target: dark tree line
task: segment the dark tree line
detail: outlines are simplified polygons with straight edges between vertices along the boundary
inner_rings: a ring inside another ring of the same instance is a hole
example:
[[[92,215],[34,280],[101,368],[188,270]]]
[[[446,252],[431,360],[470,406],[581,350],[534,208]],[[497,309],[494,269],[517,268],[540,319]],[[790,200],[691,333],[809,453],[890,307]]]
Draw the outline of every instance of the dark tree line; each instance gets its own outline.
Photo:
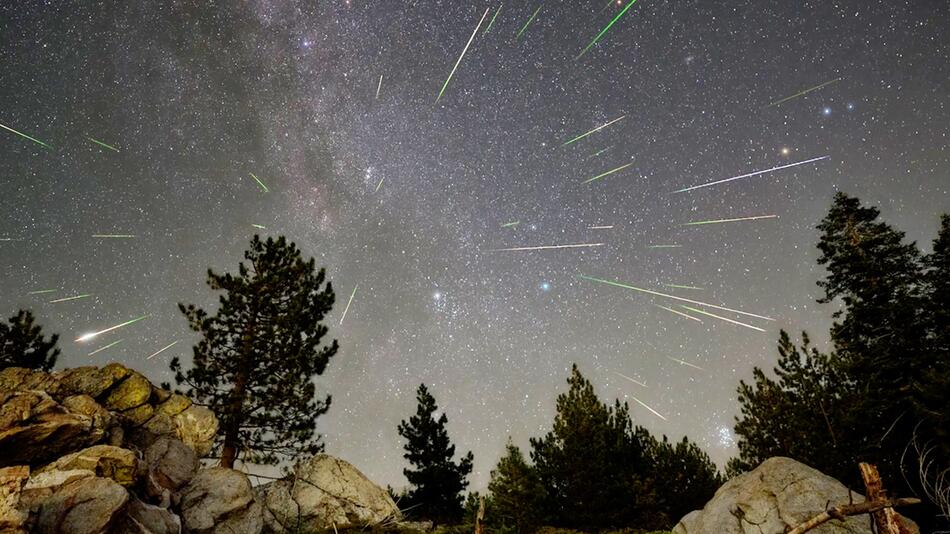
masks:
[[[43,335],[41,327],[35,323],[35,319],[30,311],[19,310],[17,315],[11,317],[7,323],[0,322],[0,368],[9,367],[21,367],[46,371],[50,371],[54,365],[60,352],[56,346],[59,336],[55,334],[46,339]]]

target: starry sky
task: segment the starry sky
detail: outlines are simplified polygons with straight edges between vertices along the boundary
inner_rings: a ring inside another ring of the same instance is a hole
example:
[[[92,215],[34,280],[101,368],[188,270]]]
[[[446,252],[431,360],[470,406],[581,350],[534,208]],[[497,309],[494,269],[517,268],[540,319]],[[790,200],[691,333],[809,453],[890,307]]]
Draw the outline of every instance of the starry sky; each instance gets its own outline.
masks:
[[[417,384],[428,384],[450,420],[449,431],[460,452],[474,451],[473,489],[482,489],[509,436],[522,447],[551,428],[555,402],[575,361],[604,400],[629,400],[634,421],[655,433],[697,440],[720,465],[734,453],[735,387],[756,366],[772,368],[778,329],[805,330],[825,344],[833,305],[817,305],[816,226],[839,189],[881,208],[884,217],[929,251],[940,213],[950,211],[950,4],[940,1],[638,0],[582,57],[576,57],[629,2],[589,0],[497,2],[314,0],[94,2],[25,0],[0,4],[0,123],[46,143],[49,148],[0,129],[0,314],[31,308],[47,331],[61,333],[60,368],[118,361],[142,371],[155,382],[169,380],[168,361],[175,355],[188,359],[195,338],[176,306],[179,301],[213,308],[218,297],[204,285],[207,268],[234,271],[252,234],[286,235],[328,270],[338,301],[327,321],[341,348],[317,384],[334,398],[330,412],[318,421],[329,452],[350,460],[379,484],[405,485],[397,423],[414,412]],[[701,306],[686,305],[766,330],[762,332],[682,308],[676,300],[581,279],[582,274],[774,318],[770,321]],[[826,156],[819,161],[677,194],[678,189]],[[148,314],[147,318],[82,344],[75,338]],[[689,222],[764,215],[774,218],[690,227]],[[497,249],[592,243],[582,248],[503,251]],[[438,103],[439,91],[470,38],[471,43]],[[567,146],[563,143],[619,117],[624,118]],[[358,289],[342,324],[343,307],[356,285]],[[770,104],[827,82],[833,82],[779,104]]]

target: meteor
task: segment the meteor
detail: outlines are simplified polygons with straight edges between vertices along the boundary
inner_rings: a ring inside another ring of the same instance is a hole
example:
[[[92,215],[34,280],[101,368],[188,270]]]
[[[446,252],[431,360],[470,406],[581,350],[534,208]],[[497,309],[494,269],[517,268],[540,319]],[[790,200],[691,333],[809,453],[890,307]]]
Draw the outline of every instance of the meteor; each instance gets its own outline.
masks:
[[[500,4],[492,18],[489,24],[484,31],[484,33],[488,33],[496,19],[503,5],[503,4],[504,3]]]
[[[656,306],[667,311],[671,312],[675,314],[698,322],[702,324],[704,322],[697,318],[669,307],[664,306],[656,304],[653,304]]]
[[[127,234],[94,234],[90,237],[101,239],[126,239],[135,238],[135,235]]]
[[[518,247],[497,249],[491,249],[487,252],[523,251],[550,250],[556,249],[579,248],[597,247],[605,245],[605,243],[588,243],[584,244],[549,245],[537,246]]]
[[[374,192],[378,192],[382,185],[384,180],[385,180],[385,176],[379,180],[379,181],[374,191]]]
[[[118,153],[120,150],[114,147],[103,142],[102,142],[90,137],[87,137],[88,140],[94,143],[103,147],[114,151]]]
[[[800,92],[785,98],[781,99],[770,104],[764,107],[763,109],[779,105],[787,101],[797,98],[806,94],[837,82],[843,79],[839,77],[833,80],[831,80],[811,88],[806,89]]]
[[[608,150],[613,147],[607,147],[589,156],[588,156],[587,160],[588,159],[599,156],[600,155]]]
[[[601,31],[581,52],[575,59],[576,60],[583,56],[591,47],[595,45],[606,32],[611,28],[614,23],[624,15],[637,0],[631,0]]]
[[[657,245],[651,245],[646,248],[652,249],[656,249],[677,248],[681,248],[682,246],[683,245],[673,244],[661,244]]]
[[[7,126],[0,124],[0,127],[29,140],[41,145],[47,148],[52,149],[52,147],[44,142],[25,134]]]
[[[756,216],[735,218],[714,220],[697,221],[688,223],[681,224],[680,226],[688,226],[703,225],[724,223],[733,222],[748,221],[764,219],[771,219],[778,218],[778,215],[763,215],[761,216]]]
[[[565,146],[569,145],[594,133],[610,125],[623,119],[627,115],[624,115],[608,122],[587,132],[576,137],[562,144],[561,146]],[[594,155],[598,155],[608,149],[604,149]]]
[[[588,229],[595,230],[609,229],[613,229],[615,225],[599,225],[597,226],[589,226]]]
[[[137,318],[125,322],[115,326],[110,327],[100,331],[85,334],[81,336],[74,341],[78,342],[84,342],[94,338],[100,335],[129,325],[135,323],[148,317],[148,315],[144,315]]]
[[[57,291],[57,289],[47,289],[43,290],[37,290],[28,292],[28,295],[35,295],[51,293]]]
[[[712,186],[740,179],[754,176],[811,163],[830,158],[830,156],[827,155],[793,163],[779,166],[768,169],[753,172],[725,179],[689,187],[672,192],[671,194],[675,194]]]
[[[124,341],[120,339],[104,346],[91,352],[86,356],[91,356],[98,353],[110,348]]]
[[[253,173],[249,173],[250,175],[256,182],[262,190],[262,191],[266,193],[270,191],[269,190],[265,184],[255,175]]]
[[[383,79],[383,75],[380,75],[377,89],[375,98],[378,99],[379,97],[380,92],[381,88],[381,84]]]
[[[582,182],[582,184],[586,184],[604,177],[613,174],[622,170],[634,164],[632,162],[619,167],[608,171]]]
[[[490,8],[487,8],[467,43],[453,68],[443,85],[435,102],[437,104],[443,95],[445,90],[455,73],[462,59],[467,51],[477,32],[485,18]]]
[[[619,375],[619,376],[640,386],[645,388],[649,387],[645,384],[621,373],[615,371],[615,374]]]
[[[251,226],[258,229],[262,229],[262,230],[266,229],[266,227],[262,225],[256,224],[251,224]]]
[[[519,39],[524,32],[530,24],[534,19],[540,10],[542,6],[539,5],[538,7],[525,24],[516,35],[516,39]]]
[[[358,283],[354,288],[350,296],[346,306],[340,320],[340,326],[343,322],[350,306],[356,293],[358,288]]]
[[[632,395],[629,395],[632,399],[655,415],[665,421],[668,419],[662,415],[641,401]]]
[[[775,319],[742,311],[715,305],[703,302],[649,290],[623,283],[595,278],[580,274],[578,277],[586,280],[637,291],[644,293],[699,305],[707,307],[744,315],[770,321],[774,321]]]
[[[156,352],[146,358],[148,360],[170,348],[175,345],[180,341],[176,340],[170,344],[160,349]]]
[[[664,286],[672,288],[680,289],[699,290],[703,290],[704,288],[692,286],[685,285],[669,284],[663,284]]]
[[[86,298],[92,296],[91,294],[83,294],[74,296],[57,299],[47,302],[50,303],[57,303],[75,300]]]
[[[705,369],[691,363],[675,358],[668,356],[664,356],[668,359],[677,363],[691,367],[701,371],[705,371]]]
[[[767,332],[764,329],[747,324],[717,315],[698,309],[683,305],[680,306],[690,311],[715,318],[734,324],[762,332]]]
[[[500,226],[503,228],[510,228],[518,226],[520,223],[520,221],[513,221],[511,222],[505,223]]]

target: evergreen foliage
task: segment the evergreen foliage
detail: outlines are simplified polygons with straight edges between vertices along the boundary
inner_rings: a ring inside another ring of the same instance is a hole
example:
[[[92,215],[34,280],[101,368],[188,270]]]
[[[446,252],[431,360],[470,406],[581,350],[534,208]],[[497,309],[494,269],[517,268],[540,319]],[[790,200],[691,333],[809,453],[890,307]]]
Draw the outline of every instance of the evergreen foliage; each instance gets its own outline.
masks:
[[[334,293],[323,269],[316,271],[313,258],[305,262],[296,246],[281,237],[264,241],[255,235],[239,266],[237,275],[208,272],[208,284],[214,291],[223,291],[217,312],[213,315],[194,305],[178,305],[192,329],[203,337],[194,348],[192,368],[184,370],[178,357],[170,362],[178,384],[187,386],[186,394],[215,411],[221,426],[216,449],[221,455],[221,466],[232,467],[236,459],[254,463],[275,464],[282,458],[320,452],[323,448],[321,438],[315,431],[317,418],[328,410],[331,398],[316,399],[313,377],[322,374],[338,347],[337,342],[320,345],[328,329],[322,322],[334,303]]]
[[[545,489],[533,467],[527,462],[520,449],[509,440],[506,446],[506,452],[492,472],[488,488],[490,495],[490,522],[499,527],[506,527],[510,531],[522,534],[533,532],[543,522],[542,509],[546,496]]]
[[[11,317],[7,323],[0,322],[0,368],[9,367],[21,367],[50,372],[60,352],[56,345],[59,336],[55,334],[45,340],[41,327],[35,323],[35,319],[31,312],[26,310],[19,310],[16,315]]]

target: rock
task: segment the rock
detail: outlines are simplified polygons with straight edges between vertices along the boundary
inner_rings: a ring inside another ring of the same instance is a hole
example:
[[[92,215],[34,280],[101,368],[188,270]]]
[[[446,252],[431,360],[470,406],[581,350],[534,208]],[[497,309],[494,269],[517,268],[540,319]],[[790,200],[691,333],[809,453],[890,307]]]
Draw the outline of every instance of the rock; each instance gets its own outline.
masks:
[[[139,467],[136,455],[130,450],[108,445],[97,445],[62,457],[54,462],[40,469],[38,473],[53,471],[88,470],[93,472],[96,476],[110,479],[127,488],[135,483]]]
[[[57,403],[46,393],[35,391],[0,391],[0,467],[21,464],[35,465],[91,443],[102,435],[93,428],[93,418],[80,414],[72,413]]]
[[[259,534],[263,527],[262,508],[254,499],[250,482],[245,475],[237,471],[221,467],[201,469],[192,480],[176,497],[185,529],[191,534]]]
[[[168,398],[156,406],[156,411],[171,417],[179,414],[191,406],[192,402],[189,398],[179,394],[171,394]]]
[[[172,512],[164,508],[144,503],[133,498],[129,503],[126,509],[126,515],[121,526],[121,533],[126,534],[181,534],[182,527],[180,518]]]
[[[849,502],[849,490],[838,481],[808,466],[789,458],[775,457],[767,460],[752,471],[735,477],[724,484],[702,510],[692,512],[683,518],[673,529],[673,534],[743,534],[780,533],[824,511],[829,504],[845,504]],[[815,534],[872,534],[870,524],[866,516],[860,517],[854,516],[845,521],[831,521],[814,530]],[[851,493],[855,503],[864,499],[860,494]],[[909,520],[902,518],[912,529],[917,527]]]
[[[128,376],[112,389],[108,392],[102,404],[108,409],[112,411],[124,411],[136,408],[146,403],[151,395],[152,387],[151,383],[142,375],[136,372],[131,372]]]
[[[92,427],[87,442],[92,443],[98,442],[107,437],[110,437],[116,433],[121,431],[116,417],[110,412],[97,403],[93,398],[87,395],[74,395],[66,398],[62,401],[62,405],[68,410],[73,413],[84,415],[90,417],[92,421]]]
[[[72,481],[58,488],[40,504],[36,524],[36,531],[53,534],[105,534],[116,524],[123,514],[129,495],[123,487],[106,478],[88,477]]]
[[[52,396],[58,395],[61,390],[61,386],[58,380],[43,371],[37,371],[25,368],[11,367],[0,370],[0,391],[43,391]]]
[[[20,497],[23,486],[30,474],[29,466],[13,466],[0,469],[0,532],[11,534],[27,534],[26,523],[29,517],[28,513],[21,510]]]
[[[71,482],[81,479],[95,477],[95,472],[88,470],[71,470],[67,471],[49,471],[41,473],[34,473],[29,479],[22,490],[20,502],[21,509],[36,513],[44,501],[48,498],[59,488]]]
[[[157,439],[146,451],[144,460],[147,472],[145,487],[147,495],[167,504],[171,494],[190,482],[197,472],[199,465],[198,457],[193,450],[179,440],[165,437]]]
[[[201,457],[206,456],[212,449],[218,429],[218,419],[211,410],[202,406],[192,405],[172,418],[177,436],[182,442],[191,447]]]
[[[154,409],[152,405],[145,403],[135,408],[121,412],[122,417],[127,426],[134,428],[140,426],[148,421],[154,414]]]
[[[152,393],[151,397],[149,402],[154,405],[160,404],[168,400],[172,393],[167,390],[153,386]]]
[[[96,399],[116,383],[118,373],[112,368],[80,367],[63,371],[57,375],[64,393],[72,395],[87,395]]]
[[[276,532],[287,532],[285,525],[306,531],[324,531],[333,529],[364,528],[402,519],[399,509],[386,491],[369,480],[358,470],[346,461],[327,455],[321,454],[297,465],[294,474],[268,485],[260,491],[267,527]]]

